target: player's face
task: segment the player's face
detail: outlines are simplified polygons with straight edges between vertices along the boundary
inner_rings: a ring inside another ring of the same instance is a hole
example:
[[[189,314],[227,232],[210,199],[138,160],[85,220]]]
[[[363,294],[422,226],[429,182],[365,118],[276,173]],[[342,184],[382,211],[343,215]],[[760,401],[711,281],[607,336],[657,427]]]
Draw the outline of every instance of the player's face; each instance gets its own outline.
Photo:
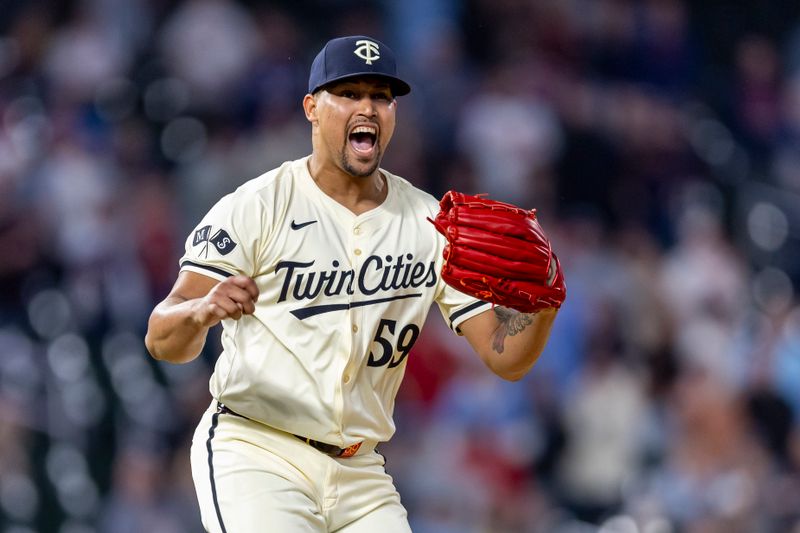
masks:
[[[377,170],[384,152],[393,134],[396,116],[396,101],[393,97],[390,86],[384,81],[374,78],[356,78],[333,84],[317,94],[317,117],[319,121],[319,133],[328,154],[341,169],[351,176],[362,177],[370,176]]]

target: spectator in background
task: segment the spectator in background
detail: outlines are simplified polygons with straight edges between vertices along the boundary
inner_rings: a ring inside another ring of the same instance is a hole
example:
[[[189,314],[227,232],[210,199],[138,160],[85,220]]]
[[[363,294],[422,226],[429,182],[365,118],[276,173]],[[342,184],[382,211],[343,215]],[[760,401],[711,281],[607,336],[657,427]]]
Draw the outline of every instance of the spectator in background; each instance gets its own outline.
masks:
[[[51,95],[53,104],[85,103],[93,101],[97,89],[109,80],[122,76],[132,64],[134,50],[132,41],[119,39],[103,22],[98,13],[91,9],[88,4],[77,6],[75,15],[68,25],[58,30],[49,44],[46,55],[43,59],[43,70],[49,80],[54,86]]]
[[[639,476],[644,453],[642,428],[647,401],[642,378],[624,361],[623,356],[604,334],[614,337],[614,331],[601,331],[596,339],[572,394],[567,399],[564,408],[566,446],[560,461],[557,480],[559,492],[568,508],[580,519],[593,524],[616,513],[621,509],[625,495],[625,485]]]
[[[743,406],[731,388],[719,381],[713,374],[700,367],[690,367],[676,385],[674,398],[670,405],[673,424],[665,435],[669,440],[665,448],[667,453],[663,467],[655,471],[651,495],[676,527],[708,529],[712,531],[732,527],[755,530],[760,519],[757,512],[759,491],[752,488],[764,486],[765,455],[763,451],[746,431]]]
[[[535,64],[507,64],[499,65],[489,73],[481,90],[465,104],[461,114],[457,135],[460,151],[475,169],[477,190],[488,193],[491,197],[525,206],[541,205],[541,199],[552,187],[551,170],[561,144],[561,129],[558,119],[550,105],[534,93]]]
[[[744,319],[745,299],[747,292],[745,269],[740,257],[723,236],[719,221],[712,208],[696,205],[687,208],[679,223],[678,242],[665,256],[660,276],[662,296],[672,318],[674,335],[673,341],[679,355],[688,366],[703,368],[717,379],[730,384],[743,383],[747,369],[746,361],[734,358],[737,333]]]
[[[777,139],[781,125],[780,110],[780,98],[781,68],[777,50],[770,40],[762,36],[751,35],[741,40],[737,46],[735,58],[735,76],[733,92],[733,109],[735,125],[749,152],[760,166],[765,164],[771,154],[772,147]]]
[[[224,114],[232,111],[228,95],[237,88],[246,75],[258,50],[257,30],[251,14],[238,3],[228,0],[188,0],[180,4],[161,30],[160,52],[172,74],[189,84],[193,107],[215,114]],[[202,60],[198,61],[198,54],[202,54]]]

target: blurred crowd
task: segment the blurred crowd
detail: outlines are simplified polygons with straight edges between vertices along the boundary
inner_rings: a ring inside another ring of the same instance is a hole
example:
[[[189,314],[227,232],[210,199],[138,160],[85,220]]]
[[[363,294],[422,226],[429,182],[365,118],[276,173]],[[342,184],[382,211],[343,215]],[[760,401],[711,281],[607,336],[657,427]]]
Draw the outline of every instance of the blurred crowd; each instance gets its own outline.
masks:
[[[438,196],[451,188],[535,207],[565,270],[569,293],[542,359],[524,380],[512,384],[495,378],[447,328],[435,308],[412,353],[396,407],[397,435],[382,448],[416,533],[633,533],[800,532],[800,301],[794,291],[800,282],[800,8],[796,1],[582,0],[274,0],[2,0],[0,11],[0,532],[5,533],[196,533],[202,532],[187,459],[192,429],[210,400],[207,382],[220,346],[213,334],[200,358],[183,366],[151,361],[142,343],[149,311],[172,287],[186,236],[214,201],[250,178],[310,151],[310,129],[300,107],[312,56],[328,38],[345,34],[368,34],[391,44],[414,90],[399,102],[397,132],[382,166]]]

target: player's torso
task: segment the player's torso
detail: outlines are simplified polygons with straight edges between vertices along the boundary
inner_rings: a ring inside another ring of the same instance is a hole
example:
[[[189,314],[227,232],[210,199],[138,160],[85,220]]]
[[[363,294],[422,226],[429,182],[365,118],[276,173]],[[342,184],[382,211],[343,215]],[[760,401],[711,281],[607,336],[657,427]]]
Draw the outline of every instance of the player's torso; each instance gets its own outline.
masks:
[[[261,291],[254,315],[226,325],[223,341],[226,351],[216,369],[216,392],[233,400],[251,415],[277,427],[331,442],[346,441],[348,436],[329,434],[344,426],[350,436],[385,437],[392,433],[391,412],[409,352],[417,337],[437,291],[440,250],[428,217],[431,207],[407,191],[408,187],[390,177],[388,195],[382,206],[357,216],[321,192],[306,173],[279,182],[275,195],[274,216],[260,255],[260,267],[253,277]],[[319,434],[321,426],[329,428],[328,434]]]

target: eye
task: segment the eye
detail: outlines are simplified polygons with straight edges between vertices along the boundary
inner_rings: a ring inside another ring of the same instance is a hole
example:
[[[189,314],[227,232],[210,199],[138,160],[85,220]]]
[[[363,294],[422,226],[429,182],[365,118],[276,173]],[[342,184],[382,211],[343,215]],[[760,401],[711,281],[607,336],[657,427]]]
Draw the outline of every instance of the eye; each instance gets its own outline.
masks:
[[[342,90],[340,94],[340,96],[345,98],[352,99],[356,98],[356,95],[354,91],[350,90]]]
[[[389,102],[393,99],[392,98],[390,94],[385,92],[379,92],[381,93],[376,93],[372,95],[372,99],[384,102]]]

